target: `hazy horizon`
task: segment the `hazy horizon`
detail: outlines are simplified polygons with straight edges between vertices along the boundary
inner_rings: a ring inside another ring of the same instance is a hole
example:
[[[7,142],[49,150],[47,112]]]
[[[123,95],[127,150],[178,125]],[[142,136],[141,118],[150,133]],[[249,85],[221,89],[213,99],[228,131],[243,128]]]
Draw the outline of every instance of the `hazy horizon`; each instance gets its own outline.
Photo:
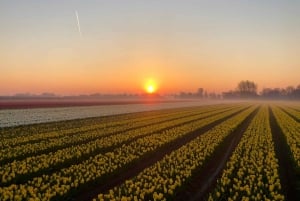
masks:
[[[155,91],[160,94],[176,93],[182,91],[195,91],[200,87],[208,91],[218,93],[234,89],[241,80],[251,80],[258,84],[258,89],[291,86],[297,87],[300,83],[300,61],[299,57],[300,47],[300,2],[290,0],[286,1],[210,1],[71,1],[23,1],[0,1],[0,69],[0,95],[10,95],[18,93],[30,93],[37,94],[48,92],[64,95],[73,95],[99,93],[142,93]]]

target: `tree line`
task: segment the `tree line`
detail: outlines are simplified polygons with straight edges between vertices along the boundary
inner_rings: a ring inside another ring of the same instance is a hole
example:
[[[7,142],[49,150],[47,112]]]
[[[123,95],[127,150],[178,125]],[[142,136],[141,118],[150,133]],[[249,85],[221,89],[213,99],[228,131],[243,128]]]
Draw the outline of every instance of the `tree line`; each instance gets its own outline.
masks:
[[[300,100],[300,85],[296,86],[298,87],[289,86],[285,88],[263,88],[262,91],[258,92],[258,86],[255,82],[247,80],[243,80],[238,83],[236,89],[224,92],[220,94],[212,92],[213,93],[209,93],[202,88],[198,88],[197,92],[181,92],[173,97],[176,98],[193,99],[265,99],[288,100]]]
[[[225,99],[236,99],[240,98],[245,99],[276,99],[281,100],[279,99],[292,100],[300,100],[300,85],[296,86],[298,87],[289,86],[285,88],[265,88],[260,92],[258,92],[257,88],[257,84],[252,81],[247,80],[239,82],[237,87],[235,90],[231,90],[227,92],[222,92],[222,97]]]

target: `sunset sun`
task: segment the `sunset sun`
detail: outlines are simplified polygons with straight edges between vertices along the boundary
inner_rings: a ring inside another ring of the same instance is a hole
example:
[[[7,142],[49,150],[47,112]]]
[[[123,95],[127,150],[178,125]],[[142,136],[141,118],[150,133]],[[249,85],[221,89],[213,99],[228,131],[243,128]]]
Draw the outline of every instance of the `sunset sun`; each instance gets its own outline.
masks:
[[[155,93],[157,89],[155,82],[152,80],[150,80],[146,83],[145,88],[146,92],[149,94]]]
[[[147,85],[147,92],[151,94],[151,93],[155,92],[155,89],[153,85],[149,85],[148,87]]]

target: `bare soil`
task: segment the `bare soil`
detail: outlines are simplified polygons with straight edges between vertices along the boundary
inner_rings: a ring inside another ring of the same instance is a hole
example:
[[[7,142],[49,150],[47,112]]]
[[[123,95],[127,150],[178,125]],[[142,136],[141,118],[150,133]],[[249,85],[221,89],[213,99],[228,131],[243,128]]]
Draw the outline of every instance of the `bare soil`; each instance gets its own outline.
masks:
[[[276,155],[279,161],[279,174],[284,195],[285,195],[286,200],[291,201],[295,201],[300,200],[300,177],[299,170],[297,174],[297,168],[290,149],[287,143],[286,138],[278,124],[271,108],[269,106],[270,120],[271,130],[272,132]]]
[[[300,123],[300,119],[299,119],[293,115],[291,114],[283,108],[281,106],[280,109],[293,119],[299,123]]]

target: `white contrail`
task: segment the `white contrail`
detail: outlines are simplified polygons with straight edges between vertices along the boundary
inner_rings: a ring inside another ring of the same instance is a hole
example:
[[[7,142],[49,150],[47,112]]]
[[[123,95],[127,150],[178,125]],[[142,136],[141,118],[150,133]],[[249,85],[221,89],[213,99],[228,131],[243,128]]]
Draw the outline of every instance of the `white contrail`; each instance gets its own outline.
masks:
[[[75,10],[75,12],[77,20],[77,24],[80,36],[81,38],[82,35],[80,25],[79,16],[77,10]]]

